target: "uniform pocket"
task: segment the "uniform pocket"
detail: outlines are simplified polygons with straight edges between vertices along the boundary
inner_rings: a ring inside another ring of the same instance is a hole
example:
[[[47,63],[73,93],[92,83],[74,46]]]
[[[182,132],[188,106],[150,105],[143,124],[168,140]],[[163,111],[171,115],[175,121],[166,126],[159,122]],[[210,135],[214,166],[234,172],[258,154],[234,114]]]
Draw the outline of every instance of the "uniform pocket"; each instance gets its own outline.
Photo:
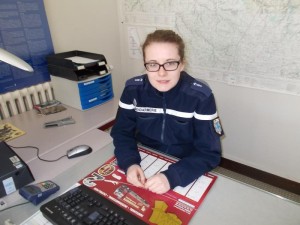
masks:
[[[193,139],[193,119],[191,118],[180,118],[168,117],[166,125],[167,129],[165,134],[171,142],[173,144],[177,144],[190,143]]]
[[[160,140],[160,136],[162,128],[162,119],[161,115],[155,115],[151,114],[153,115],[139,115],[137,118],[137,125],[138,133],[139,131],[142,135],[155,140]]]

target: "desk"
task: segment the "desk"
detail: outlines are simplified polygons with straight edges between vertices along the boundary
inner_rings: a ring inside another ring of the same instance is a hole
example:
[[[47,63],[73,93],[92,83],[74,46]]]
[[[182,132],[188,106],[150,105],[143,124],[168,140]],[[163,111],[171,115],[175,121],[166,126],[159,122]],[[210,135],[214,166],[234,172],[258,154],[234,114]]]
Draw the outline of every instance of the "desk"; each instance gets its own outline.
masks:
[[[56,162],[43,162],[38,159],[36,150],[31,148],[14,149],[17,154],[27,163],[32,172],[36,182],[38,182],[49,179],[51,180],[71,168],[75,168],[80,161],[84,161],[89,157],[94,155],[97,151],[101,150],[107,146],[112,144],[112,140],[109,134],[97,128],[109,122],[115,118],[116,113],[118,106],[118,100],[114,99],[101,105],[86,111],[82,111],[66,106],[67,110],[58,113],[45,116],[39,115],[33,110],[23,113],[1,121],[3,123],[9,122],[27,133],[17,138],[7,142],[9,145],[17,147],[26,146],[34,146],[40,148],[40,157],[47,159],[56,159],[65,154],[67,150],[77,145],[86,144],[92,147],[93,151],[91,154],[77,158],[69,159],[65,157]],[[44,128],[43,123],[64,118],[71,115],[77,123],[59,127]],[[9,206],[21,203],[26,201],[16,192],[2,198]],[[9,218],[13,220],[16,215],[13,210],[0,212],[0,224],[3,224],[5,220]],[[31,214],[25,213],[20,219],[15,221],[18,224]],[[73,183],[77,181],[77,179],[70,181]],[[60,182],[58,186],[63,186]]]
[[[191,221],[190,225],[254,225],[300,225],[300,205],[282,199],[254,188],[229,179],[218,174],[218,178],[195,215]],[[76,138],[69,137],[69,141],[64,140],[63,144],[56,143],[55,149],[48,143],[52,151],[48,151],[44,147],[45,157],[52,156],[54,150],[65,152],[66,146],[70,147],[76,142],[80,143],[84,140],[93,147],[95,151],[91,154],[76,159],[78,161],[59,173],[53,172],[50,179],[59,184],[61,188],[59,192],[49,198],[49,200],[61,194],[75,183],[113,156],[113,146],[111,138],[107,133],[97,130],[98,125],[85,132],[82,130],[81,134],[77,133]],[[14,223],[19,224],[34,213],[39,210],[39,206],[35,206],[31,204],[27,204],[0,213],[0,225],[9,217]],[[32,159],[31,165],[39,167],[37,159]],[[37,176],[44,179],[46,175],[39,172]],[[36,144],[44,146],[39,139]],[[21,196],[18,198],[16,202],[22,202]],[[111,111],[108,116],[114,116]],[[112,111],[117,109],[111,106]],[[69,131],[67,133],[71,133],[74,131]],[[87,117],[86,121],[90,121]],[[71,162],[67,160],[63,162]],[[80,114],[74,113],[78,116]]]
[[[237,182],[218,175],[218,178],[195,215],[192,219],[190,225],[197,225],[201,224],[205,225],[290,225],[299,225],[300,219],[300,206],[290,202]],[[94,155],[89,155],[86,160],[78,163],[76,167],[70,168],[52,179],[61,185],[61,190],[55,196],[59,195],[65,190],[70,187],[76,182],[113,156],[113,145],[109,144],[100,151],[95,152]],[[13,216],[9,218],[14,218],[14,222],[19,223],[25,218],[34,213],[39,208],[29,204],[16,208],[9,213]]]
[[[2,121],[4,123],[8,122],[14,125],[18,128],[26,132],[26,134],[8,142],[9,145],[16,146],[25,146],[32,145],[38,147],[40,150],[40,155],[43,155],[62,145],[77,139],[81,135],[94,129],[96,129],[114,119],[117,111],[118,103],[116,98],[101,105],[85,111],[81,111],[71,107],[66,106],[67,110],[55,114],[51,114],[46,116],[37,114],[35,110],[28,111],[18,115],[9,118]],[[77,123],[59,127],[47,128],[43,128],[43,123],[68,117],[72,116]],[[35,150],[14,149],[21,158],[27,163],[36,158],[36,154]],[[72,147],[71,143],[70,147]]]

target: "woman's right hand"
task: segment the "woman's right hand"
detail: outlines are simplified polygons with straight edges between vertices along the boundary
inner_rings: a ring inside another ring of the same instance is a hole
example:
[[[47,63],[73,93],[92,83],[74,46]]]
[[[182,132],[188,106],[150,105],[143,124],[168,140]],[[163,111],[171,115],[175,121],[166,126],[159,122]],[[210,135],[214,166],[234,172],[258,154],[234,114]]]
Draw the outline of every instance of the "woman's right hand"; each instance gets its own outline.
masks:
[[[135,186],[144,188],[144,183],[145,185],[146,179],[144,173],[142,169],[139,165],[135,164],[133,165],[131,165],[127,170],[127,174],[126,172],[127,177],[127,181]]]

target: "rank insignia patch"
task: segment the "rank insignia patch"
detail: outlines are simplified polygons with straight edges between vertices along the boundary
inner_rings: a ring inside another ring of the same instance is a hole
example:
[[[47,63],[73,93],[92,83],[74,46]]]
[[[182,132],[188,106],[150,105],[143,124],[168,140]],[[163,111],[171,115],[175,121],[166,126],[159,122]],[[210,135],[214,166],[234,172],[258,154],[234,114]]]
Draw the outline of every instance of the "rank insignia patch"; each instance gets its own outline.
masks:
[[[221,124],[221,122],[218,116],[217,118],[213,120],[213,126],[216,133],[221,136],[222,135],[224,134]]]

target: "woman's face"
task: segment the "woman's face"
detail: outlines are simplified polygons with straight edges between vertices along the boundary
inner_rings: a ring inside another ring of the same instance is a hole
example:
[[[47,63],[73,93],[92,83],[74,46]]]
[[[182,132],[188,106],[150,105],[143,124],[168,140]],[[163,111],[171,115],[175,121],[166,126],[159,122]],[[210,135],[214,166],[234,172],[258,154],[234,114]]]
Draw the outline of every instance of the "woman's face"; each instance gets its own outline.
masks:
[[[164,66],[166,67],[179,61],[181,61],[177,69],[173,71],[167,71],[161,66],[157,72],[151,72],[147,71],[148,78],[152,86],[161,92],[165,92],[171,89],[178,83],[180,76],[181,71],[184,69],[184,65],[179,56],[178,51],[177,45],[173,43],[166,43],[154,42],[145,48],[145,63],[157,63],[161,65],[165,63],[169,62],[169,64]]]

